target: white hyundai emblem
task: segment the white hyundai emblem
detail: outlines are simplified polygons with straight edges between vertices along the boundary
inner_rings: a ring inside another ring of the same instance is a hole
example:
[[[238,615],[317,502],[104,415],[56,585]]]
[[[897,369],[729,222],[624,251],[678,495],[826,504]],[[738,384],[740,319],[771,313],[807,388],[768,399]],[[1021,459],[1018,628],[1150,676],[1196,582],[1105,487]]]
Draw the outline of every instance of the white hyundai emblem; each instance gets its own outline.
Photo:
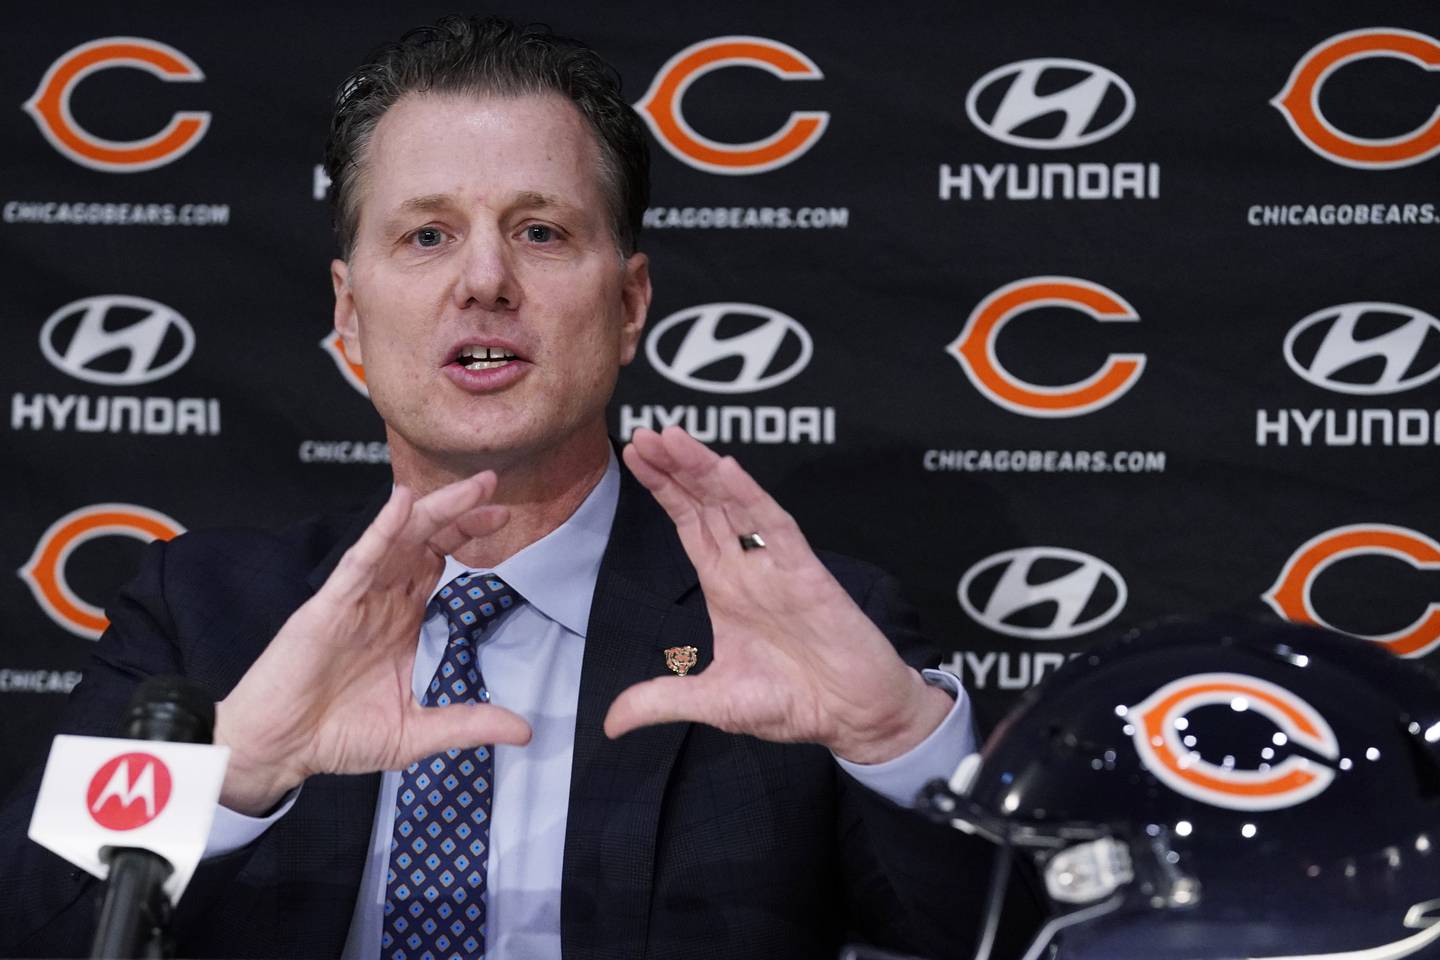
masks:
[[[763,390],[790,380],[807,366],[814,348],[809,334],[795,319],[770,308],[748,303],[713,303],[683,309],[658,322],[646,340],[646,354],[654,368],[675,383],[697,390],[715,393],[743,393]],[[720,323],[731,316],[760,320],[741,333],[724,337],[719,336]],[[672,331],[681,331],[677,345]]]
[[[995,631],[1017,637],[1048,640],[1079,636],[1107,624],[1121,612],[1127,599],[1127,589],[1124,581],[1114,567],[1100,559],[1076,550],[1049,546],[1020,548],[994,554],[979,561],[966,572],[958,587],[958,599],[968,614],[978,622]],[[1053,604],[1054,610],[1049,623],[1044,625],[1024,625],[1008,622],[1014,615],[1041,604]],[[1035,583],[1031,582],[1032,567],[1043,561],[1060,561],[1068,570],[1050,579]],[[1094,612],[1092,602],[1107,583],[1114,599],[1102,610]],[[999,576],[986,597],[976,582],[983,574],[999,569]]]
[[[40,348],[50,363],[67,374],[89,382],[108,385],[135,385],[157,381],[175,372],[191,357],[196,337],[188,322],[176,310],[153,300],[127,295],[98,295],[78,300],[61,307],[48,318],[40,333]],[[110,358],[118,352],[124,364],[115,364]],[[137,313],[140,319],[123,323]],[[114,318],[125,325],[107,323]],[[67,330],[76,317],[73,332]]]
[[[1328,390],[1355,395],[1372,395],[1398,393],[1428,383],[1440,375],[1440,356],[1425,370],[1415,366],[1427,344],[1434,348],[1440,340],[1440,319],[1409,306],[1380,302],[1357,302],[1330,307],[1308,315],[1293,326],[1284,340],[1285,359],[1294,372],[1309,382]],[[1399,317],[1404,321],[1380,334],[1359,340],[1356,330],[1363,318],[1376,313]],[[1376,360],[1384,362],[1354,369],[1348,376],[1345,371],[1353,365]],[[1317,345],[1314,339],[1326,323]]]
[[[1128,123],[1135,109],[1135,96],[1127,83],[1111,70],[1084,61],[1062,58],[1037,58],[1004,65],[984,75],[969,89],[965,108],[972,122],[989,136],[1012,145],[1037,149],[1069,149],[1100,141],[1116,133]],[[1027,124],[1055,113],[1063,116],[1061,130],[1049,135],[1020,132]],[[1078,80],[1053,90],[1045,87],[1046,73],[1062,72],[1079,76]],[[1000,98],[992,113],[988,105],[997,94]]]

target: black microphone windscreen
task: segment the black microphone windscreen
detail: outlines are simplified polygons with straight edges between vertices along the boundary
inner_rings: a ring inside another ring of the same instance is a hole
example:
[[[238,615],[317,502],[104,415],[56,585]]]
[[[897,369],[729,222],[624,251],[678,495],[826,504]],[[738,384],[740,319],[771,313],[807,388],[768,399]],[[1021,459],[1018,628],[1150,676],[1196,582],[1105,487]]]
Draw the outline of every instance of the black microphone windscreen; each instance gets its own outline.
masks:
[[[154,676],[143,681],[136,691],[125,714],[124,723],[126,735],[133,739],[161,740],[177,742],[212,743],[216,708],[213,698],[205,688],[194,682],[179,676]]]

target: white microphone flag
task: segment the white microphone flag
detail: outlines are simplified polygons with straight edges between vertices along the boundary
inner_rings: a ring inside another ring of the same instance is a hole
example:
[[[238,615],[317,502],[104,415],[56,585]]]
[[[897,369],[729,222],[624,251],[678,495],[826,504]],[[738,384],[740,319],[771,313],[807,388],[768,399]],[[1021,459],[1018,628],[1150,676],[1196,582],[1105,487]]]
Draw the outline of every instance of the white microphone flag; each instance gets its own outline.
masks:
[[[203,854],[228,763],[229,747],[203,744],[61,735],[54,738],[29,830],[29,838],[103,880],[109,873],[101,854],[109,847],[134,847],[150,850],[165,858],[174,868],[163,886],[172,903],[179,900]]]

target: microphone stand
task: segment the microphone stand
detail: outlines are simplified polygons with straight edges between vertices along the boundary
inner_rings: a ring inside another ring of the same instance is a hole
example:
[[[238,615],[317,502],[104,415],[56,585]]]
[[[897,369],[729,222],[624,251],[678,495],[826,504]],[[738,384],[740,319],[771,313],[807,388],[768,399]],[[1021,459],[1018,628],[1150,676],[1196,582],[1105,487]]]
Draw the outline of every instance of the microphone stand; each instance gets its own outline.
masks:
[[[171,956],[174,949],[168,934],[173,907],[162,886],[174,869],[168,861],[154,852],[140,848],[117,847],[101,854],[110,866],[90,957],[95,958],[116,958],[154,960]],[[179,677],[153,677],[142,683],[131,701],[125,720],[125,735],[132,739],[196,743],[213,743],[214,703],[203,688]]]
[[[172,871],[171,865],[159,855],[138,848],[113,848],[106,859],[110,866],[104,899],[101,905],[96,935],[91,951],[91,958],[141,958],[157,960],[171,955],[166,937],[172,909],[162,885]]]

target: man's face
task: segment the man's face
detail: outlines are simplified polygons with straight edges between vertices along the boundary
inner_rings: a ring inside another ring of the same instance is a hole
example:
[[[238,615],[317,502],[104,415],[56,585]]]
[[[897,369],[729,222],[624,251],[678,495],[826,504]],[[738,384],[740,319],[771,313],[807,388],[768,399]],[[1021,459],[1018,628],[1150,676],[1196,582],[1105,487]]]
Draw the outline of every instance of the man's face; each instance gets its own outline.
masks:
[[[633,358],[651,294],[645,256],[622,257],[616,247],[599,178],[599,146],[579,111],[563,96],[484,97],[410,94],[398,101],[378,122],[365,155],[356,238],[349,261],[331,265],[336,292],[335,325],[351,358],[363,364],[371,398],[387,424],[391,440],[431,464],[465,469],[479,454],[502,466],[510,458],[581,448],[604,436],[604,411],[620,367]]]

